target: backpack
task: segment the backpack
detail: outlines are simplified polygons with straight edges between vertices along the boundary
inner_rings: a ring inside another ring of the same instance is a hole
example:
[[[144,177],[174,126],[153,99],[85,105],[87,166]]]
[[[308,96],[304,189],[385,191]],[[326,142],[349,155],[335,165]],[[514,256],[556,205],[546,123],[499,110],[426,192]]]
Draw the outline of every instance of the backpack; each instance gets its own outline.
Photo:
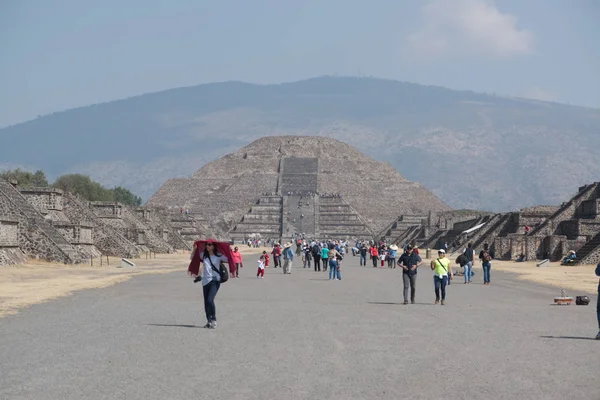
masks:
[[[576,296],[576,305],[588,305],[590,301],[588,296]]]
[[[223,283],[227,282],[229,278],[229,273],[223,262],[219,262],[219,269],[216,268],[213,263],[211,257],[210,259],[210,255],[208,258],[212,268],[212,270],[218,273],[220,277],[220,282]]]
[[[482,257],[482,258],[484,262],[488,262],[492,260],[492,258],[490,254],[488,253],[490,252],[484,251]]]
[[[462,255],[459,255],[455,261],[455,262],[461,266],[463,266],[468,263],[466,256],[464,254],[460,254]]]

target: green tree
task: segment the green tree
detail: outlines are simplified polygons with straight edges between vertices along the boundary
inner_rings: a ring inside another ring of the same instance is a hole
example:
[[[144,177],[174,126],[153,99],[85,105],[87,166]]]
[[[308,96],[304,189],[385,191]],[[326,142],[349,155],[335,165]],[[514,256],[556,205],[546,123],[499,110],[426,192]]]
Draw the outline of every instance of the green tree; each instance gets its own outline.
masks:
[[[28,171],[24,171],[18,168],[17,169],[5,171],[0,174],[0,178],[8,179],[12,179],[16,180],[21,187],[48,187],[49,185],[45,174],[43,171],[39,170],[34,173]]]
[[[114,195],[111,190],[106,189],[100,184],[98,182],[92,181],[90,177],[82,174],[69,174],[59,177],[53,185],[55,187],[71,193],[77,194],[90,201],[114,201]]]
[[[60,177],[54,182],[53,186],[68,192],[76,194],[81,196],[89,201],[116,201],[126,205],[139,206],[142,204],[142,199],[127,189],[120,186],[112,189],[108,189],[104,187],[99,183],[92,180],[89,176],[80,174],[68,174]]]
[[[125,204],[133,206],[139,206],[143,203],[141,197],[135,196],[132,192],[125,188],[119,186],[112,189],[115,201]]]

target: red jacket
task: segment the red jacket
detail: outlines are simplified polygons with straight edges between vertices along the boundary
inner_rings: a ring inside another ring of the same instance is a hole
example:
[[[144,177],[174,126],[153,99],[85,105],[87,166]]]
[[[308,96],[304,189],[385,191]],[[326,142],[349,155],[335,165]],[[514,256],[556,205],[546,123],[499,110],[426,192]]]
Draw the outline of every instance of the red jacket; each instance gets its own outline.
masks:
[[[243,261],[242,260],[242,256],[240,252],[238,251],[234,251],[232,252],[233,258],[234,263],[240,263],[240,265]]]
[[[263,255],[265,258],[265,266],[269,266],[269,264],[270,258],[268,254],[263,254]]]

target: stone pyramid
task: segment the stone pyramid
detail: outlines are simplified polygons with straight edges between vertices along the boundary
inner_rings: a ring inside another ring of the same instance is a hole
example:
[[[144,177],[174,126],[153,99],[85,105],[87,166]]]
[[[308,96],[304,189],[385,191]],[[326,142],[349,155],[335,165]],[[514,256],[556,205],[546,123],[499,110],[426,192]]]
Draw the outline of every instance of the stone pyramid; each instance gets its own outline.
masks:
[[[285,205],[294,210],[297,199],[288,198],[299,193],[315,192],[321,194],[337,194],[341,195],[339,209],[346,209],[365,225],[369,234],[377,234],[401,214],[415,214],[426,215],[431,212],[451,210],[446,204],[418,183],[408,181],[396,170],[387,163],[378,162],[364,155],[350,145],[331,138],[310,136],[275,136],[261,138],[233,153],[207,164],[195,173],[192,178],[168,180],[148,201],[148,206],[158,206],[176,209],[185,208],[193,215],[206,220],[224,233],[230,232],[260,200],[261,196],[280,196],[283,205],[281,209],[283,224],[285,226]],[[343,215],[329,216],[344,224]],[[332,201],[327,197],[328,206],[322,211],[331,211]],[[319,221],[315,222],[312,230],[318,233]],[[319,208],[313,213],[319,219]],[[283,228],[282,236],[287,236]]]

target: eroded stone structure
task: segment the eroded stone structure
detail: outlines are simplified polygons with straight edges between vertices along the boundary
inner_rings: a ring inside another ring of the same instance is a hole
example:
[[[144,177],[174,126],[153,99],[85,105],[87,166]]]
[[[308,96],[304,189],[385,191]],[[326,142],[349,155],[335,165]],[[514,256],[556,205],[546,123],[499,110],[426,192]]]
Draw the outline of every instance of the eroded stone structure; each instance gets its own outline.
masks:
[[[130,208],[118,203],[88,202],[55,188],[19,188],[16,182],[0,181],[0,265],[24,263],[26,256],[67,263],[78,263],[88,259],[105,255],[132,258],[138,257],[143,251],[169,253],[177,249],[190,250],[191,242],[184,239],[171,219],[173,215],[165,210],[144,207]],[[208,235],[203,230],[202,235]]]
[[[18,233],[19,249],[28,256],[40,258],[52,261],[68,263],[76,263],[81,261],[81,255],[74,246],[70,244],[56,228],[52,225],[51,220],[43,215],[32,205],[27,200],[19,191],[15,182],[0,181],[0,214],[18,220]]]
[[[160,206],[175,210],[183,208],[210,221],[228,237],[236,238],[248,234],[252,226],[270,236],[276,233],[277,222],[275,216],[262,216],[260,209],[265,203],[263,196],[273,196],[276,203],[281,201],[280,235],[285,237],[296,232],[316,237],[328,233],[345,236],[359,234],[370,235],[383,229],[399,214],[426,214],[430,211],[443,211],[451,209],[430,192],[417,183],[410,182],[388,164],[377,162],[367,157],[348,145],[333,139],[321,137],[285,136],[262,138],[236,152],[204,166],[191,179],[172,179],[166,182],[148,202],[148,206]],[[321,205],[323,197],[308,195],[312,193],[322,194],[339,194],[341,199],[336,207],[344,208],[348,217],[347,229],[343,231],[332,227],[330,222],[338,218],[327,204]],[[303,205],[296,219],[298,201]],[[357,223],[349,222],[356,216]],[[261,227],[260,220],[267,222]]]

